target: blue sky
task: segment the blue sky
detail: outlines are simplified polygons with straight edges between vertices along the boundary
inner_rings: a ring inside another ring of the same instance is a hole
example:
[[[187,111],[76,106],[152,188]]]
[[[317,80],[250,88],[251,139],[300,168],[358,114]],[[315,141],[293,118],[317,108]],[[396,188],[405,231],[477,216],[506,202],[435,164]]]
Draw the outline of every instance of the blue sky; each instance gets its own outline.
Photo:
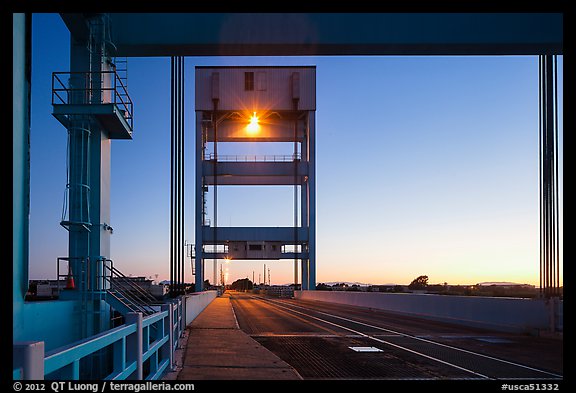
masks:
[[[427,274],[431,283],[469,284],[486,281],[510,281],[538,284],[539,223],[538,218],[538,64],[536,56],[408,57],[373,56],[369,57],[346,57],[186,58],[186,240],[194,240],[194,154],[194,65],[317,65],[317,282],[354,281],[377,284],[390,283],[407,284],[418,275]],[[134,104],[134,140],[112,142],[111,218],[112,234],[111,253],[116,266],[127,274],[169,277],[170,124],[170,58],[130,58],[128,69],[128,89]],[[69,70],[69,33],[57,14],[35,14],[33,18],[30,256],[30,278],[55,277],[56,258],[67,254],[67,232],[59,225],[66,180],[66,130],[51,114],[50,88],[51,72]],[[219,190],[219,225],[292,225],[292,187],[230,187]],[[229,281],[261,273],[263,262],[232,261],[226,265]],[[289,283],[293,278],[293,261],[270,261],[272,283]],[[559,56],[560,133],[562,137],[562,57]],[[272,150],[247,146],[255,152],[268,153]],[[562,193],[562,167],[560,159],[560,197]],[[205,277],[212,278],[210,261]]]

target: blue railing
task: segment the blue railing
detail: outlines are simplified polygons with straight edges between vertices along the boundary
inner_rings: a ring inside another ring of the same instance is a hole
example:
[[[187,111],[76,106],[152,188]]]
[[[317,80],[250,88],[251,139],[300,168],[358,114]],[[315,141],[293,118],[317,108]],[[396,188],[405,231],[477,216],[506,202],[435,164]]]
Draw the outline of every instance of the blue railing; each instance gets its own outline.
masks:
[[[13,380],[29,379],[66,380],[91,379],[120,380],[128,379],[143,380],[160,379],[166,371],[171,370],[174,364],[173,357],[185,328],[216,296],[216,291],[209,291],[198,294],[179,297],[161,306],[161,311],[148,316],[138,313],[126,313],[126,324],[45,353],[43,341],[28,341],[14,344],[14,352],[18,354],[19,360],[15,361],[13,368]]]
[[[122,80],[115,71],[99,71],[95,72],[53,72],[52,77],[52,105],[65,105],[74,103],[79,104],[94,104],[113,103],[119,108],[128,122],[132,130],[133,128],[133,103]],[[98,87],[93,86],[93,80],[100,82]],[[105,88],[104,86],[104,79],[110,79]],[[77,102],[72,101],[73,95]],[[70,81],[76,81],[73,86]]]
[[[157,379],[171,366],[173,349],[172,344],[181,334],[181,323],[171,324],[173,318],[182,314],[181,309],[183,302],[179,301],[172,306],[168,305],[163,306],[163,311],[143,318],[141,313],[134,313],[128,314],[126,324],[61,348],[56,349],[46,354],[44,361],[44,373],[46,379],[57,379],[76,380],[81,379],[80,365],[83,359],[107,348],[112,351],[112,372],[102,379],[106,380],[143,379]],[[18,379],[16,373],[14,369],[14,379]]]

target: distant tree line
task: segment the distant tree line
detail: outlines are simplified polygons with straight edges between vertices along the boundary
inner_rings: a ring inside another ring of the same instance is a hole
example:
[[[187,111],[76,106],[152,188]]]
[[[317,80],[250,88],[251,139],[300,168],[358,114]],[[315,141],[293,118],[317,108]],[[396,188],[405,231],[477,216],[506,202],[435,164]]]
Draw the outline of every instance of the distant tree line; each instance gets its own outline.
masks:
[[[376,292],[396,292],[394,293],[404,292],[404,287],[401,285],[377,285],[361,286],[357,284],[348,285],[347,283],[336,283],[332,285],[327,284],[323,283],[318,283],[316,286],[316,290],[325,291],[350,291],[355,292],[359,291]]]
[[[376,285],[362,286],[355,284],[350,285],[344,282],[332,284],[318,283],[315,290],[332,291],[355,291],[399,293],[407,291],[422,291],[432,294],[445,295],[468,296],[513,297],[534,298],[539,296],[539,288],[531,285],[483,285],[479,284],[473,285],[450,285],[446,282],[438,284],[429,284],[429,279],[427,275],[420,275],[413,280],[407,287],[400,285]],[[561,287],[561,297],[563,297],[563,287]]]
[[[235,281],[230,285],[230,289],[234,290],[243,291],[252,290],[254,286],[252,282],[252,281],[247,278],[243,278],[245,279],[239,279]]]

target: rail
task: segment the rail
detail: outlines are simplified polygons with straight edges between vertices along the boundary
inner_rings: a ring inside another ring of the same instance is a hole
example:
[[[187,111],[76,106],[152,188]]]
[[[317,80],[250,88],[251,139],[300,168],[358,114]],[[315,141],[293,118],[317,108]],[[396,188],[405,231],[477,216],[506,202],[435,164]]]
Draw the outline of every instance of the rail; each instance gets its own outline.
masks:
[[[89,285],[90,280],[88,279],[87,264],[88,259],[83,257],[57,257],[57,287],[58,295],[65,288],[61,287],[64,282],[69,283],[74,283],[74,288],[83,291],[87,289],[86,286]]]
[[[52,105],[57,105],[90,104],[94,105],[103,104],[115,104],[120,110],[126,120],[129,124],[131,129],[133,129],[133,103],[122,80],[115,71],[102,71],[98,72],[52,72]],[[109,75],[111,86],[104,86],[104,82],[107,78]],[[94,87],[92,81],[100,81],[100,87]],[[68,76],[66,82],[63,81],[64,76]],[[74,87],[70,86],[73,81]]]
[[[174,332],[170,327],[172,305],[165,305],[162,312],[144,318],[140,313],[130,313],[126,324],[80,341],[48,352],[44,358],[44,369],[45,379],[66,379],[75,380],[82,379],[80,363],[83,359],[97,352],[107,348],[112,351],[110,371],[103,379],[108,380],[121,380],[129,378],[144,379],[158,379],[171,363],[171,346]],[[147,361],[147,368],[143,363]]]
[[[153,307],[158,304],[156,298],[149,293],[119,270],[115,268],[112,261],[107,259],[103,266],[109,273],[104,275],[104,279],[108,282],[109,286],[108,292],[118,300],[122,302],[128,308],[135,312],[141,312],[145,315],[149,315],[158,311]],[[123,301],[122,298],[128,300],[128,303]]]
[[[27,341],[14,344],[14,350],[20,360],[13,364],[13,380],[45,379],[50,380],[67,380],[90,379],[94,377],[91,373],[92,360],[107,359],[98,375],[97,379],[114,380],[123,380],[127,379],[148,380],[158,379],[175,365],[174,352],[179,346],[183,331],[215,296],[215,290],[202,293],[178,297],[162,305],[160,311],[148,316],[138,313],[127,313],[125,324],[76,342],[45,352],[44,345],[38,345],[42,341]]]
[[[219,162],[291,162],[296,161],[301,159],[301,154],[281,155],[225,155],[219,154],[209,153],[204,155],[204,161],[212,161],[216,160]]]

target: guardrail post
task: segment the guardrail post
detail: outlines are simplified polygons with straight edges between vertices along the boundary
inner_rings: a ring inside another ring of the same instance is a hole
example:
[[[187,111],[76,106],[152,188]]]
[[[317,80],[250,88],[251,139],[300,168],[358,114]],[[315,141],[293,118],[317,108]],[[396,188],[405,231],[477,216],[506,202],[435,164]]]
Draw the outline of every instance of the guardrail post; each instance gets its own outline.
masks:
[[[182,295],[181,297],[182,301],[182,305],[183,315],[182,319],[183,321],[183,331],[185,330],[189,323],[187,320],[187,295]]]
[[[175,335],[174,339],[176,343],[176,348],[178,348],[179,344],[178,340],[179,340],[181,328],[181,306],[180,301],[177,297],[174,304],[175,310],[175,317],[176,319],[175,323],[176,327]]]
[[[173,336],[172,338],[173,348],[172,346],[172,351],[176,350],[178,346],[179,332],[179,312],[178,301],[179,300],[175,299],[171,302],[172,308],[172,312],[171,331]]]
[[[43,341],[26,341],[24,342],[16,342],[13,346],[13,368],[22,367],[22,380],[44,380],[44,361],[45,349]]]
[[[184,322],[185,322],[184,311],[184,305],[182,300],[182,296],[179,296],[178,304],[179,308],[179,327],[178,338],[179,340],[182,335],[182,333],[185,327]]]
[[[135,338],[127,340],[127,356],[130,356],[130,358],[135,360],[137,364],[135,379],[139,380],[143,380],[143,320],[142,313],[127,313],[126,318],[126,324],[136,324],[136,329]]]
[[[161,306],[161,312],[168,311],[168,317],[163,321],[164,335],[169,334],[168,346],[166,350],[166,346],[165,344],[161,350],[162,359],[169,358],[169,368],[172,369],[174,364],[173,353],[173,323],[172,304],[168,303]]]

